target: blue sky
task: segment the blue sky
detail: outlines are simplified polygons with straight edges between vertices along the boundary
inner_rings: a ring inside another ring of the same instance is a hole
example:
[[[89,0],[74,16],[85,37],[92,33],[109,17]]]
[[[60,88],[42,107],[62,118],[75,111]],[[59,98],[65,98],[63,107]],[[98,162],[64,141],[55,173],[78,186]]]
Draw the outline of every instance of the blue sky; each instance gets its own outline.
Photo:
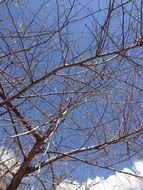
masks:
[[[46,82],[48,85],[43,88],[37,85],[32,89],[34,92],[51,93],[56,95],[48,95],[48,99],[31,99],[30,103],[26,100],[19,108],[22,113],[31,121],[36,125],[41,126],[41,131],[44,127],[43,121],[47,123],[47,118],[54,117],[57,113],[60,100],[63,105],[68,105],[69,100],[75,97],[80,98],[79,94],[85,90],[92,90],[92,88],[97,89],[97,95],[87,99],[83,97],[83,104],[70,112],[68,116],[62,123],[60,128],[52,140],[49,148],[53,151],[56,150],[56,146],[61,142],[58,151],[66,151],[83,146],[89,146],[96,143],[103,143],[104,139],[104,134],[102,131],[105,125],[109,134],[106,137],[110,139],[121,125],[129,125],[131,131],[134,130],[134,123],[141,124],[142,113],[136,99],[141,99],[142,93],[132,88],[132,84],[142,89],[142,79],[138,79],[132,65],[125,58],[122,62],[120,58],[114,58],[107,67],[100,63],[97,71],[103,71],[104,74],[110,74],[111,70],[116,72],[110,77],[101,78],[100,76],[93,76],[93,72],[85,69],[77,68],[69,69],[59,72],[59,76],[54,76]],[[109,2],[108,0],[88,1],[80,0],[76,1],[75,8],[70,16],[71,24],[67,25],[62,31],[62,36],[65,41],[69,43],[69,47],[72,52],[67,54],[67,58],[68,62],[82,60],[95,53],[95,47],[96,43],[93,39],[94,33],[91,33],[90,28],[94,27],[93,31],[99,35],[101,31],[97,29],[93,18],[88,17],[75,23],[75,20],[84,16],[94,10],[99,11],[96,15],[97,21],[102,25],[107,12],[106,8],[102,13],[99,9],[104,9]],[[41,26],[43,34],[46,29],[52,33],[51,30],[57,30],[57,15],[56,1],[38,1],[32,0],[30,1],[24,1],[24,6],[15,1],[11,2],[11,7],[9,6],[18,30],[21,35],[27,35],[30,33],[40,32]],[[34,77],[38,78],[43,74],[52,70],[62,64],[62,50],[65,57],[68,49],[65,44],[59,40],[58,34],[48,34],[46,35],[37,37],[35,41],[30,39],[23,40],[24,47],[28,47],[38,43],[46,41],[46,45],[41,43],[40,48],[30,50],[27,54],[28,59],[32,62],[35,68]],[[55,169],[59,175],[64,171],[68,172],[73,169],[71,175],[67,176],[68,180],[74,180],[79,185],[91,179],[96,181],[96,177],[103,177],[106,184],[105,177],[113,175],[111,171],[102,169],[98,167],[88,165],[81,162],[74,161],[69,158],[63,162],[55,163]],[[109,155],[104,151],[98,151],[93,154],[81,154],[80,158],[89,158],[98,164],[104,165],[118,161],[118,160],[127,159],[125,144],[120,143],[119,145],[113,145],[107,149]],[[5,70],[15,77],[20,77],[24,74],[24,69],[29,71],[25,56],[19,53],[19,59],[25,63],[23,70],[13,62],[13,57],[10,57],[12,68]],[[7,19],[7,11],[4,11],[5,8],[1,7],[3,20],[2,22],[1,33],[13,35],[15,30],[14,24],[10,20],[4,20],[5,16]],[[142,175],[142,172],[138,169],[135,171],[132,167],[139,162],[139,166],[143,166],[141,161],[135,162],[136,159],[141,160],[139,155],[134,158],[120,163],[116,169],[127,168]],[[111,23],[112,27],[110,33],[117,36],[114,40],[120,44],[121,40],[117,37],[121,32],[117,29],[120,22],[119,12]],[[66,7],[70,1],[59,1],[61,10],[60,25],[62,25],[67,13]],[[7,43],[15,50],[21,49],[22,45],[19,37],[15,37]],[[6,92],[12,95],[21,88],[21,84],[16,89],[11,87],[5,88]],[[63,96],[56,93],[66,92],[67,88],[69,92],[76,89],[76,94],[74,97],[72,94]],[[133,60],[133,56],[138,54],[142,57],[138,49],[136,50],[129,50],[128,54]],[[115,49],[115,45],[106,43],[103,51],[107,51]],[[134,109],[129,105],[121,105],[117,103],[128,100],[135,104]],[[6,53],[8,49],[4,41],[1,41],[1,54]],[[86,49],[93,40],[93,43],[87,52],[76,58],[78,54]],[[73,74],[72,78],[64,82],[64,74]],[[30,143],[30,137],[21,137],[22,143],[25,140]],[[32,94],[31,90],[23,94],[23,96],[28,96]],[[4,127],[12,134],[11,127],[4,125]],[[104,62],[103,57],[99,60],[95,60],[92,64],[96,64],[96,61]],[[86,80],[91,86],[86,88],[84,84]],[[22,97],[20,100],[12,101],[17,104],[23,101]],[[32,60],[32,55],[40,55],[39,57]],[[29,79],[23,80],[23,84],[30,81],[30,76]],[[133,99],[128,95],[133,91]],[[39,9],[43,2],[45,2],[45,6]],[[35,19],[31,26],[27,25],[34,19]],[[39,10],[37,17],[32,16]],[[134,40],[127,38],[127,42],[131,42]],[[126,9],[130,11],[130,4]],[[116,5],[121,2],[116,0]],[[137,63],[140,65],[142,64],[139,60]],[[84,9],[81,12],[79,7]],[[68,31],[68,35],[63,33]],[[6,66],[2,64],[2,69]],[[74,14],[79,10],[76,16]],[[128,21],[128,15],[125,20]],[[135,38],[134,32],[132,38]],[[24,130],[19,129],[22,133]],[[84,144],[85,139],[88,141]],[[135,27],[135,23],[131,26]],[[139,71],[141,75],[143,71]],[[36,109],[33,105],[37,105]],[[120,154],[124,154],[123,158]],[[49,35],[53,36],[50,39]],[[2,140],[1,144],[5,143]],[[35,64],[40,63],[39,66]],[[5,144],[8,143],[6,139]],[[7,118],[9,116],[5,114]],[[103,118],[101,121],[101,115]],[[129,84],[128,86],[125,81]],[[77,10],[76,5],[78,5]]]

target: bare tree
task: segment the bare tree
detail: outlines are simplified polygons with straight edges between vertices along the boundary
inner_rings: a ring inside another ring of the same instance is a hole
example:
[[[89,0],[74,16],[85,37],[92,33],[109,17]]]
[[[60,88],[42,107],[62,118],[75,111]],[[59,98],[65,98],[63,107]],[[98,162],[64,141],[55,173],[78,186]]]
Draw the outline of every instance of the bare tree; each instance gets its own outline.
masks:
[[[14,156],[9,158],[13,164],[9,165],[7,160],[4,159],[0,166],[0,170],[5,169],[1,179],[8,185],[4,188],[8,190],[25,189],[48,189],[52,190],[61,189],[60,184],[65,183],[70,183],[76,179],[83,180],[86,175],[85,166],[89,173],[94,176],[96,171],[101,169],[115,173],[120,173],[143,179],[143,176],[125,171],[120,170],[119,165],[127,161],[131,162],[136,159],[142,159],[143,155],[143,140],[142,136],[143,130],[143,110],[142,106],[143,88],[143,68],[142,64],[143,56],[143,0],[89,0],[85,1],[79,0],[43,0],[39,1],[9,0],[0,1],[0,124],[1,146],[5,151],[2,155],[6,154],[6,150],[11,151]],[[91,189],[90,185],[96,187],[96,183],[84,185],[84,189]],[[80,189],[80,186],[75,182],[76,189]]]

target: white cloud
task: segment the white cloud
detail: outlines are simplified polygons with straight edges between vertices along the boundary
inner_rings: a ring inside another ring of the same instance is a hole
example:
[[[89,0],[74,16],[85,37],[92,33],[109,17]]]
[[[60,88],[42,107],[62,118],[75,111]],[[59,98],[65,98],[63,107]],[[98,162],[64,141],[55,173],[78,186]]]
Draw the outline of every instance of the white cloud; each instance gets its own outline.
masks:
[[[5,147],[1,146],[0,149],[0,189],[4,190],[4,188],[5,190],[7,186],[6,181],[6,177],[10,177],[11,176],[11,172],[16,172],[17,168],[18,169],[17,165],[18,163],[15,155],[14,155],[13,151]]]
[[[60,183],[56,190],[143,190],[143,178],[142,180],[134,176],[116,172],[114,175],[111,175],[106,178],[97,176],[95,179],[89,179],[86,181],[82,183],[75,181],[66,180]],[[7,171],[10,171],[15,172],[16,170],[17,169],[13,167],[17,161],[17,160],[13,152],[10,150],[4,147],[0,147],[0,176],[4,175],[6,172],[8,175]],[[142,176],[143,176],[143,161],[135,161],[132,166],[130,170],[130,168],[125,168],[121,171],[135,175]],[[0,180],[0,186],[2,185],[6,185],[4,183],[4,181]]]
[[[8,149],[5,147],[0,147],[0,176],[7,175],[8,175],[12,172],[15,172],[16,170],[18,161],[17,161],[16,157],[13,152],[12,150]]]
[[[106,178],[97,176],[95,179],[89,179],[81,184],[76,181],[70,182],[72,181],[66,180],[59,185],[56,190],[96,190],[143,190],[143,178],[142,180],[134,176],[116,172],[114,175],[111,175]],[[131,169],[127,168],[125,168],[121,171],[136,175],[143,176],[143,161],[135,161]]]

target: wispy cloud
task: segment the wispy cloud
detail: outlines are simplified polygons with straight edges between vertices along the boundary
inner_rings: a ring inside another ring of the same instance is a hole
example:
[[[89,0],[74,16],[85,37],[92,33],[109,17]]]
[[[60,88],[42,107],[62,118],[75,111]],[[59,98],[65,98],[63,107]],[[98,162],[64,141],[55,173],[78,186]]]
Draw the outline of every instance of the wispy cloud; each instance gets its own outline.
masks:
[[[17,164],[18,162],[15,155],[14,155],[13,151],[8,149],[5,147],[0,147],[0,176],[7,175],[5,174],[9,175],[11,172],[15,172],[16,170]]]
[[[96,190],[143,190],[143,178],[142,180],[138,178],[133,176],[133,175],[137,175],[139,176],[143,176],[143,161],[135,161],[132,166],[131,169],[127,168],[124,168],[122,171],[124,172],[134,174],[132,175],[129,175],[125,174],[116,172],[114,175],[111,175],[106,178],[97,176],[95,179],[88,179],[87,181],[80,184],[80,183],[76,181],[72,181],[66,180],[59,185],[56,190]]]
[[[60,183],[56,190],[143,190],[143,179],[138,178],[133,176],[134,175],[139,176],[143,176],[143,161],[139,160],[141,161],[135,161],[131,167],[132,168],[123,168],[122,172],[128,173],[132,174],[132,175],[116,172],[112,175],[109,176],[105,178],[106,177],[97,176],[97,177],[93,179],[89,179],[86,181],[82,183],[75,181],[66,180]],[[13,167],[17,160],[13,152],[4,147],[0,147],[0,176],[5,174],[8,170],[13,172],[17,170],[15,169],[17,168]],[[2,181],[0,181],[0,186],[2,183]]]

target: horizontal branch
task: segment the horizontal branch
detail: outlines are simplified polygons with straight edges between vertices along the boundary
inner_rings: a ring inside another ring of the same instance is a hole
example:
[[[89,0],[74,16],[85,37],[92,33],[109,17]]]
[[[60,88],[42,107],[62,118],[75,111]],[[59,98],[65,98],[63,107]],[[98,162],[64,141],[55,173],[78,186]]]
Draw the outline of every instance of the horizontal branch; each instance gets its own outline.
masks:
[[[114,51],[105,53],[104,54],[96,55],[86,59],[79,62],[74,63],[70,63],[66,65],[61,66],[57,68],[46,74],[40,78],[32,82],[27,86],[23,88],[23,89],[13,96],[7,98],[3,101],[0,102],[0,106],[2,106],[13,100],[18,98],[19,97],[28,90],[35,85],[43,81],[48,79],[49,78],[53,75],[56,75],[59,71],[69,68],[76,67],[80,67],[85,66],[87,67],[88,62],[93,61],[95,59],[104,57],[114,55],[118,55],[122,54],[123,51],[127,51],[136,47],[139,47],[143,45],[139,43],[135,43],[133,44],[132,44],[123,49],[118,49]],[[111,59],[107,60],[110,61],[110,60]]]
[[[143,130],[143,126],[140,126],[142,127],[138,130],[128,134],[121,137],[118,137],[116,134],[110,141],[97,145],[96,145],[85,147],[80,148],[72,150],[72,151],[65,152],[63,153],[59,153],[55,152],[55,153],[59,154],[55,156],[39,164],[39,165],[35,165],[36,166],[31,167],[27,170],[26,175],[27,175],[34,172],[35,170],[36,172],[39,168],[39,166],[40,165],[40,168],[42,168],[49,164],[50,164],[56,161],[66,157],[71,157],[69,156],[73,155],[89,151],[93,150],[102,149],[109,145],[118,143],[125,140],[125,139],[129,138],[133,138],[137,136],[138,135],[142,134]]]

